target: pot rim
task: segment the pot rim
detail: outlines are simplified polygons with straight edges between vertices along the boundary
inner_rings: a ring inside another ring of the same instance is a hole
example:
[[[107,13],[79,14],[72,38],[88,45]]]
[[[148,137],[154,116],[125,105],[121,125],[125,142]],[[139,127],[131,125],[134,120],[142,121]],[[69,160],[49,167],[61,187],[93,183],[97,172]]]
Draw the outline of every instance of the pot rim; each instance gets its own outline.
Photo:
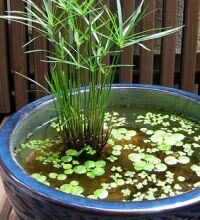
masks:
[[[115,215],[147,214],[167,211],[194,205],[200,202],[200,188],[195,189],[183,194],[168,198],[148,201],[134,202],[114,202],[98,200],[94,200],[68,194],[49,187],[37,181],[25,172],[17,162],[10,147],[10,145],[12,138],[12,131],[17,128],[17,126],[21,119],[25,118],[31,110],[41,107],[44,103],[52,101],[52,96],[50,95],[39,99],[27,105],[15,113],[7,122],[0,133],[0,168],[8,175],[15,181],[35,196],[39,196],[56,203],[62,204],[64,206],[74,209],[92,213],[96,212],[104,214],[105,213]],[[162,93],[166,93],[186,99],[188,99],[196,103],[200,104],[200,96],[181,90],[160,86],[137,84],[113,84],[113,89],[132,89],[157,91]]]

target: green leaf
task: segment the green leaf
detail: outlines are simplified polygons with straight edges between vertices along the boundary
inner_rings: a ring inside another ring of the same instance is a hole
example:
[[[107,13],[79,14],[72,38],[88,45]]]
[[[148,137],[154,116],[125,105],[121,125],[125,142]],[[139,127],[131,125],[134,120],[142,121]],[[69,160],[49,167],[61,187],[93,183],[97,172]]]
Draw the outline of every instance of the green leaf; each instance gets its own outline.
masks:
[[[71,149],[70,149],[66,151],[66,155],[74,157],[73,156],[75,157],[79,155],[77,154],[79,154],[77,150]]]
[[[182,164],[186,164],[190,163],[190,158],[186,156],[179,156],[178,158],[178,162]]]
[[[159,163],[155,165],[155,171],[159,172],[163,172],[167,170],[167,166],[166,165],[162,163]]]
[[[122,150],[122,146],[120,145],[114,145],[113,148],[113,150],[117,151],[121,151]]]
[[[61,180],[62,181],[67,179],[67,175],[63,174],[60,174],[57,176],[57,180]]]
[[[132,153],[128,155],[129,160],[131,160],[133,162],[138,162],[145,158],[145,156],[142,152],[141,154],[136,153]]]
[[[73,171],[78,174],[83,174],[87,172],[87,170],[85,166],[81,165],[75,167],[74,166]]]
[[[116,0],[117,4],[117,12],[119,24],[119,31],[121,38],[123,35],[123,24],[122,11],[121,4],[120,0]]]
[[[87,161],[84,163],[85,167],[89,168],[87,169],[93,168],[97,165],[96,164],[94,161],[87,160],[89,161]]]
[[[103,160],[98,160],[100,161],[96,161],[95,165],[97,166],[95,167],[105,167],[106,166],[106,162]]]
[[[57,178],[58,174],[56,173],[50,173],[49,176],[50,178],[55,179]]]
[[[68,170],[72,168],[72,165],[70,164],[64,164],[63,167],[63,169]]]
[[[95,189],[94,196],[100,199],[106,199],[108,196],[108,191],[105,189],[97,189],[96,191]]]
[[[100,167],[97,167],[91,171],[94,176],[102,176],[105,172],[105,170],[104,169]]]
[[[67,163],[68,162],[72,161],[72,157],[70,156],[63,156],[61,159],[62,161]]]
[[[165,163],[169,165],[173,165],[177,164],[178,161],[177,160],[174,156],[167,156],[164,160]]]

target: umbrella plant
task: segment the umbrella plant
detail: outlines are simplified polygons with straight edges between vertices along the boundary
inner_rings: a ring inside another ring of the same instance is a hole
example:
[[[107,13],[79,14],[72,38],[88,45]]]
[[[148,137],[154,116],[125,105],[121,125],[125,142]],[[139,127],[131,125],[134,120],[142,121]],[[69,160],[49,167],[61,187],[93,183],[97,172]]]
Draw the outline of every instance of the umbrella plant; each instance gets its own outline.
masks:
[[[147,50],[148,49],[143,42],[172,34],[178,31],[182,27],[173,28],[146,30],[137,33],[137,27],[144,18],[148,16],[147,9],[142,10],[144,1],[142,0],[136,9],[127,19],[124,19],[120,0],[115,1],[117,10],[113,12],[99,0],[42,0],[41,6],[36,4],[31,0],[23,0],[27,6],[25,11],[11,11],[6,15],[0,17],[26,25],[38,32],[40,37],[44,37],[48,40],[50,50],[46,51],[48,55],[44,61],[50,63],[50,73],[45,76],[46,81],[48,85],[48,89],[40,85],[45,91],[53,95],[56,99],[58,104],[55,108],[58,116],[59,135],[66,147],[68,147],[80,150],[88,145],[92,147],[99,154],[107,143],[112,127],[111,118],[105,122],[105,118],[111,89],[117,67],[119,67],[120,54],[126,48],[133,45],[137,45]],[[38,37],[28,42],[26,46],[38,38]],[[38,52],[38,49],[27,53]],[[111,57],[108,61],[108,56]]]

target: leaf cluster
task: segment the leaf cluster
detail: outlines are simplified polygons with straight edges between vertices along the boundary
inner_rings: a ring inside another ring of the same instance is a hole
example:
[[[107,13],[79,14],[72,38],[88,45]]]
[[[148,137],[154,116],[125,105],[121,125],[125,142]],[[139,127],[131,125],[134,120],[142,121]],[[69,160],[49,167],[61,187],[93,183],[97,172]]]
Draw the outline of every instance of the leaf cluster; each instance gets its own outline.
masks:
[[[113,12],[99,0],[42,0],[39,6],[31,0],[23,0],[26,6],[26,11],[11,11],[6,15],[0,17],[9,20],[23,24],[30,27],[39,33],[39,36],[28,42],[25,46],[29,45],[40,37],[44,37],[48,40],[50,49],[47,52],[47,59],[43,61],[50,63],[50,73],[45,77],[49,87],[48,91],[56,98],[58,105],[55,106],[59,118],[60,128],[60,135],[65,143],[72,148],[80,149],[88,145],[92,146],[99,153],[107,142],[110,134],[112,125],[108,122],[105,130],[104,124],[111,88],[116,70],[119,65],[120,54],[124,48],[134,45],[138,45],[148,50],[142,42],[162,37],[176,32],[181,28],[168,29],[161,31],[163,29],[157,29],[158,32],[151,34],[153,30],[147,30],[137,33],[136,28],[141,21],[148,15],[146,9],[142,10],[144,1],[142,0],[136,10],[124,21],[121,4],[120,0],[116,0],[117,11]],[[34,50],[27,53],[38,52],[40,50]],[[112,59],[108,60],[109,55]]]

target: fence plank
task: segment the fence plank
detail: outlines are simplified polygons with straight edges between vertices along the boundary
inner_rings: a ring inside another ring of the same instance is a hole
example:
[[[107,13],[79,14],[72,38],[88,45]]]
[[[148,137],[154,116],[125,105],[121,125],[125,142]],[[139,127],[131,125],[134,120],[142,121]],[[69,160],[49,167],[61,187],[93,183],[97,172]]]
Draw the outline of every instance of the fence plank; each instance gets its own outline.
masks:
[[[198,29],[199,9],[200,5],[200,1],[198,0],[185,0],[185,10],[184,15],[185,17],[184,22],[185,26],[183,34],[183,47],[182,52],[181,81],[181,89],[194,92],[195,87],[194,89],[195,78],[196,58],[197,49]]]
[[[175,64],[176,44],[176,34],[174,34],[174,35],[162,38],[162,44],[161,71],[161,85],[172,87],[174,86],[174,80]],[[176,27],[177,25],[177,20],[178,4],[178,0],[170,0],[162,2],[164,3],[163,12],[163,26],[166,27]]]
[[[120,83],[132,83],[133,79],[133,67],[122,67],[120,71],[119,79]],[[121,55],[121,63],[124,64],[129,65],[133,65],[133,58],[134,50],[133,46],[131,46],[129,47],[124,49],[123,53]],[[131,15],[135,8],[135,0],[130,1],[128,0],[123,0],[122,3],[122,5],[123,15],[125,19],[129,17]]]
[[[0,72],[0,113],[9,113],[10,111],[10,101],[9,88],[8,77],[9,73],[8,64],[8,44],[7,40],[8,28],[7,22],[6,22],[2,20],[0,22],[0,49],[1,53]],[[1,0],[0,3],[0,14],[3,15],[5,10],[6,10],[6,0]]]
[[[47,63],[40,61],[42,60],[46,60],[47,53],[45,52],[36,52],[38,53],[34,53],[34,68],[35,80],[39,83],[45,87],[48,86],[45,84],[47,84],[45,80],[45,76],[48,72],[48,65]],[[33,31],[33,37],[37,37],[40,36],[39,38],[34,41],[34,50],[46,50],[48,49],[48,45],[47,40],[43,37],[41,37],[39,33],[34,30]],[[45,94],[37,84],[36,86],[36,98],[39,98],[45,95]],[[34,0],[35,4],[42,7],[42,0]]]
[[[143,44],[147,47],[152,51],[147,51],[143,49],[141,49],[140,62],[140,83],[151,84],[153,83],[153,71],[154,53],[154,41],[152,40],[145,43]],[[145,30],[151,29],[155,27],[155,12],[152,11],[155,10],[156,1],[154,0],[150,0],[148,1],[144,1],[144,4],[143,9],[148,8],[147,11],[148,12],[153,12],[145,18],[142,23],[142,27],[144,31]]]
[[[11,30],[11,41],[12,45],[11,49],[12,63],[12,70],[14,74],[14,85],[15,99],[15,103],[16,109],[18,109],[28,103],[28,95],[27,91],[28,87],[27,80],[22,77],[18,76],[15,72],[18,72],[27,75],[28,71],[27,60],[27,55],[24,53],[26,49],[21,47],[26,43],[27,37],[27,28],[24,26],[20,24],[13,22],[12,22],[10,30]],[[19,0],[11,0],[10,3],[11,10],[16,10],[23,11],[25,10],[25,6],[23,1]]]

